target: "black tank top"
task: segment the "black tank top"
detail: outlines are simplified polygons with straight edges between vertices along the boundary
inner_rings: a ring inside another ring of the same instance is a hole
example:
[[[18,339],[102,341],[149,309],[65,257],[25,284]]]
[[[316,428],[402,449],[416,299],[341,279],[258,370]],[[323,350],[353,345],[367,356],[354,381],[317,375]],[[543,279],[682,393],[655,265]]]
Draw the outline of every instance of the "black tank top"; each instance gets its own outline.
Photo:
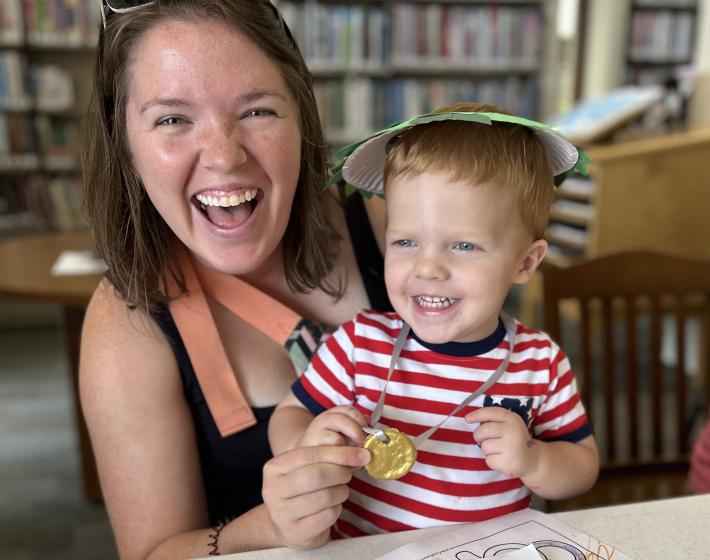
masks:
[[[220,435],[209,410],[185,347],[174,321],[167,308],[161,308],[151,315],[166,336],[174,353],[183,383],[184,392],[192,414],[211,524],[229,521],[261,503],[262,467],[272,456],[267,437],[267,426],[274,407],[252,408],[258,424],[225,438]],[[344,201],[346,219],[357,262],[372,309],[381,310],[392,310],[384,285],[384,261],[375,240],[361,197],[353,194]]]

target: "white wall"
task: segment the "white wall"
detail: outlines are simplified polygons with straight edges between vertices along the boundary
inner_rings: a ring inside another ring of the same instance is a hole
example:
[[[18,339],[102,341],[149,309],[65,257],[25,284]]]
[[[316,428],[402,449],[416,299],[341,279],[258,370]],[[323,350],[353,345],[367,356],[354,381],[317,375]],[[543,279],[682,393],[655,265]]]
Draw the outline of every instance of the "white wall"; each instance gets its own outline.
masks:
[[[625,60],[627,49],[630,6],[630,0],[590,0],[585,49],[585,63],[583,71],[582,98],[593,97],[622,85],[624,78]]]
[[[697,26],[695,61],[698,72],[698,77],[695,91],[691,100],[689,111],[689,121],[692,126],[710,126],[710,0],[699,0],[699,20]]]

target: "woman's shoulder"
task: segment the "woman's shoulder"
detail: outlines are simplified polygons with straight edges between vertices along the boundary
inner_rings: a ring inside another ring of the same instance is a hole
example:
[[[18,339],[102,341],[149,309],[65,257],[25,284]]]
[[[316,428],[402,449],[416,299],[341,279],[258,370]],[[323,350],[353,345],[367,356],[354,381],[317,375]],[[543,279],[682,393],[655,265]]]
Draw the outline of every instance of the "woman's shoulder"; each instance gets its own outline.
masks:
[[[143,310],[132,308],[120,295],[108,280],[104,279],[97,287],[88,305],[84,321],[83,338],[94,336],[111,340],[118,337],[119,340],[130,339],[136,342],[145,339],[144,343],[158,342],[163,343],[165,339],[154,320]]]
[[[145,311],[130,308],[126,302],[107,280],[103,280],[94,293],[85,314],[82,336],[80,370],[83,384],[93,381],[110,384],[119,383],[148,383],[152,380],[159,381],[163,373],[170,379],[179,380],[179,376],[175,375],[176,365],[173,353],[167,339],[155,321]]]

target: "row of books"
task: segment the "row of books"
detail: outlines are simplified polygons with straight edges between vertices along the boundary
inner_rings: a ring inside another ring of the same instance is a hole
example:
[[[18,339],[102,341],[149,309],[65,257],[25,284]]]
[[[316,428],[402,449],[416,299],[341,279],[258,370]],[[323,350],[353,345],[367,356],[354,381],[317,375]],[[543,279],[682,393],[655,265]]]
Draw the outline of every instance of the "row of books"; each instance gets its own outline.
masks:
[[[26,111],[30,109],[41,111],[67,111],[73,106],[75,97],[74,90],[74,84],[71,74],[55,64],[28,65],[24,53],[16,50],[0,51],[0,110],[15,111]]]
[[[66,161],[67,156],[71,156],[71,161],[75,162],[77,147],[79,143],[77,124],[73,119],[59,119],[46,115],[37,115],[33,117],[27,114],[9,113],[0,113],[0,155],[6,156],[4,159],[5,165],[0,164],[0,168],[33,168],[39,166],[39,160],[35,159],[35,164],[29,165],[29,159],[16,158],[11,156],[28,154],[33,155],[41,155],[44,160],[51,156],[51,162]],[[54,165],[44,162],[43,167],[56,167],[59,163]],[[75,163],[68,165],[64,163],[62,167],[75,167]]]
[[[11,230],[15,232],[19,229],[44,230],[73,230],[85,228],[80,211],[80,181],[75,177],[58,175],[50,177],[32,174],[21,177],[16,177],[0,183],[0,230]]]
[[[100,20],[100,3],[95,0],[0,0],[0,40],[3,45],[20,45],[26,42],[32,45],[49,45],[55,47],[74,47],[95,46],[98,35],[98,27]]]
[[[532,77],[518,77],[476,80],[464,80],[460,79],[440,80],[346,78],[342,80],[325,80],[316,82],[315,91],[321,117],[326,129],[326,136],[331,144],[341,145],[356,141],[389,124],[456,102],[468,101],[486,103],[494,103],[522,116],[535,117],[537,113],[539,89],[537,79]]]
[[[400,2],[389,4],[328,4],[310,0],[302,2],[280,2],[279,7],[298,42],[309,66],[314,72],[346,69],[377,72],[411,66],[418,69],[441,69],[442,64],[459,68],[506,68],[515,67],[536,69],[540,63],[542,15],[540,6],[501,6],[429,4]]]
[[[694,14],[685,12],[658,10],[660,11],[635,11],[632,17],[630,48],[631,61],[646,62],[687,62],[692,56],[692,49],[694,26]]]
[[[366,4],[350,5],[324,4],[309,0],[301,3],[281,2],[278,7],[301,48],[304,58],[313,72],[347,68],[360,70],[381,68],[387,61],[389,49],[390,22],[389,13],[383,5],[370,6]]]
[[[437,64],[488,66],[508,66],[537,67],[540,63],[542,15],[539,7],[513,6],[475,6],[397,3],[392,8],[392,59],[395,64],[408,63],[418,63],[422,60]]]
[[[670,7],[677,8],[695,8],[697,5],[697,0],[634,0],[634,7],[641,7],[664,8]]]

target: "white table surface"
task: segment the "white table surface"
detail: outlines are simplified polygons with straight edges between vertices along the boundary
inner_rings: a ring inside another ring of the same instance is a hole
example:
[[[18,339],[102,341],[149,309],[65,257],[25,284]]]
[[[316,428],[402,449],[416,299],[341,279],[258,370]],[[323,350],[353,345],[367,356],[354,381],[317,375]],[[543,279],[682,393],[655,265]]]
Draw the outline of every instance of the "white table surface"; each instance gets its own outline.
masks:
[[[704,495],[552,514],[556,518],[591,535],[623,552],[635,560],[710,560],[710,494]],[[233,560],[321,560],[328,559],[371,560],[417,539],[451,529],[449,526],[422,530],[371,536],[330,542],[317,550],[301,551],[281,548],[228,555],[222,557]]]

